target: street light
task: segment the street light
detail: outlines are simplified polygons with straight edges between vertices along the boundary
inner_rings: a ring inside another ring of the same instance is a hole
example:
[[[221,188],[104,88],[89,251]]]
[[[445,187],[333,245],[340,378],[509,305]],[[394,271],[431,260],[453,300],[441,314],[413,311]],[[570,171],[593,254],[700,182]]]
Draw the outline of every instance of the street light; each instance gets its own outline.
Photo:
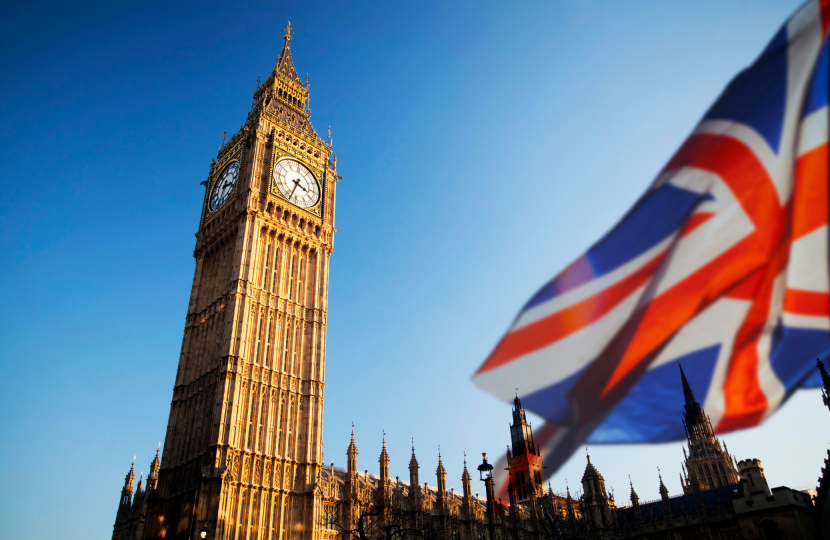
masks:
[[[486,453],[482,453],[483,457],[483,462],[477,467],[480,474],[480,480],[485,482],[486,491],[487,509],[488,527],[490,540],[495,540],[493,528],[493,508],[495,496],[494,489],[494,480],[492,475],[493,465],[489,464],[486,457]]]
[[[205,525],[201,530],[199,533],[201,539],[206,539],[209,532],[207,528],[206,523]]]

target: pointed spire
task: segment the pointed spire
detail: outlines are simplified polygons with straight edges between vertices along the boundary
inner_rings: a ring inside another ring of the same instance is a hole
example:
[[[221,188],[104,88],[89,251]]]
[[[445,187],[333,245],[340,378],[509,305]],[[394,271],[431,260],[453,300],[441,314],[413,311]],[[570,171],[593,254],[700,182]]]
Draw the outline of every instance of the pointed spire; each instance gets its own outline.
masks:
[[[661,473],[659,467],[658,468],[658,474],[660,486],[659,487],[659,491],[661,494],[661,496],[668,497],[668,491],[662,479]]]
[[[379,457],[380,469],[380,478],[381,482],[385,484],[388,480],[389,476],[389,461],[390,461],[385,445],[385,429],[383,435],[382,449],[381,453]]]
[[[682,382],[683,391],[686,405],[689,406],[693,406],[697,403],[695,399],[694,395],[690,386],[683,370],[682,366],[679,361],[678,361]]]
[[[354,438],[354,424],[352,421],[352,426],[351,439],[350,443],[347,449],[347,473],[357,473],[356,464],[356,458],[358,454],[355,443]]]
[[[292,39],[293,31],[289,20],[284,31],[284,47],[277,61],[277,65],[275,70],[280,77],[300,87],[304,88],[294,66],[290,51],[290,40]]]
[[[464,452],[464,461],[462,477],[461,476],[463,492],[465,503],[469,502],[472,496],[471,487],[471,476],[468,470],[466,460],[466,452]]]
[[[385,446],[385,429],[383,432],[382,447],[382,451],[380,457],[381,460],[385,460],[387,462],[389,461],[389,457]]]
[[[410,496],[414,498],[418,497],[419,489],[412,489],[412,486],[419,486],[419,482],[418,473],[419,465],[416,458],[415,454],[414,443],[414,437],[412,440],[412,452],[410,461],[409,465],[410,475]]]
[[[440,450],[440,446],[439,444],[438,465],[436,470],[437,480],[437,486],[436,499],[443,501],[446,490],[446,471],[442,463],[441,455]]]
[[[130,490],[132,490],[132,488],[134,481],[134,466],[136,457],[135,454],[132,462],[131,467],[125,479],[125,487],[129,486]]]

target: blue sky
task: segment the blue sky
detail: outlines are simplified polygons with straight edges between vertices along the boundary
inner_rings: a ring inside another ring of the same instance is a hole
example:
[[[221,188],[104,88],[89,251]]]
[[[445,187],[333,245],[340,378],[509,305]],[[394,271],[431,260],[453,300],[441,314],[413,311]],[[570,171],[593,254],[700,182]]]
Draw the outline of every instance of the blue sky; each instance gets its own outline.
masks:
[[[372,3],[63,3],[21,2],[8,6],[0,24],[0,55],[4,76],[0,91],[0,146],[5,170],[0,186],[0,278],[6,287],[0,317],[3,375],[0,459],[0,536],[7,538],[89,538],[110,536],[120,489],[134,454],[145,473],[165,429],[194,265],[192,254],[207,170],[225,131],[235,133],[246,117],[257,76],[267,77],[282,46],[282,30],[289,19],[296,32],[291,46],[298,71],[310,77],[312,121],[321,135],[331,125],[339,172],[335,250],[331,267],[325,429],[325,460],[342,464],[353,420],[361,467],[376,471],[382,431],[386,429],[392,474],[406,478],[410,439],[414,436],[423,477],[431,483],[440,443],[450,485],[459,488],[463,454],[500,453],[508,441],[509,407],[473,387],[469,380],[526,299],[609,229],[635,201],[734,74],[751,62],[799,3],[794,1],[606,2],[566,1],[514,5],[502,2]],[[802,391],[763,427],[723,437],[734,455],[761,459],[772,484],[813,488],[826,450],[828,418],[817,391]],[[629,473],[642,500],[657,499],[657,465],[672,492],[678,494],[681,444],[593,447],[591,458],[625,503]],[[551,481],[555,490],[580,480],[585,458],[576,455]]]

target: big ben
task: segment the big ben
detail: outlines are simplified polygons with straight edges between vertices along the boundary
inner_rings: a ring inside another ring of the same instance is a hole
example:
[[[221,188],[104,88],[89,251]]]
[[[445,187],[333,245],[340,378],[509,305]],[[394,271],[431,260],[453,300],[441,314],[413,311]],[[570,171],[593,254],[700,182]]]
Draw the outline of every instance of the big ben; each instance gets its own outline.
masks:
[[[285,29],[283,49],[271,74],[254,93],[251,110],[242,128],[225,142],[210,166],[194,252],[196,264],[163,451],[152,463],[146,487],[132,496],[134,469],[130,469],[121,500],[112,538],[192,539],[204,535],[226,540],[311,540],[319,538],[313,486],[321,471],[328,275],[334,229],[335,188],[338,178],[331,144],[320,137],[310,123],[309,86],[298,77],[290,52],[291,23]]]

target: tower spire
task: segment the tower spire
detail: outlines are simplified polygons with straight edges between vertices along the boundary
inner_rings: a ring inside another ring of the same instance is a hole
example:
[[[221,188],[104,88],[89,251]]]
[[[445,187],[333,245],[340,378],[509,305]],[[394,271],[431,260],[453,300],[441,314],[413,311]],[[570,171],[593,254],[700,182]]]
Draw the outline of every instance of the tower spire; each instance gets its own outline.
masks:
[[[284,45],[281,53],[278,59],[275,70],[277,75],[295,85],[297,90],[306,90],[298,75],[294,65],[290,50],[290,42],[294,33],[289,20],[284,30]]]
[[[440,444],[438,450],[438,465],[436,470],[437,482],[438,483],[437,490],[437,497],[443,498],[444,493],[446,490],[446,471],[442,463],[441,455],[440,450]]]
[[[351,441],[347,449],[347,472],[352,474],[357,473],[356,464],[356,458],[358,454],[355,443],[354,438],[354,424],[352,423]]]
[[[465,504],[469,504],[472,499],[471,484],[471,476],[468,470],[466,460],[466,452],[464,452],[464,460],[463,471],[461,479],[462,481],[463,493]]]
[[[685,403],[687,407],[695,405],[697,403],[694,396],[693,392],[690,386],[683,370],[682,365],[678,362],[679,367],[682,381],[683,393],[684,393]]]
[[[382,449],[381,453],[379,457],[380,469],[380,476],[382,482],[387,482],[389,475],[389,463],[390,459],[385,446],[385,429],[383,435]]]

